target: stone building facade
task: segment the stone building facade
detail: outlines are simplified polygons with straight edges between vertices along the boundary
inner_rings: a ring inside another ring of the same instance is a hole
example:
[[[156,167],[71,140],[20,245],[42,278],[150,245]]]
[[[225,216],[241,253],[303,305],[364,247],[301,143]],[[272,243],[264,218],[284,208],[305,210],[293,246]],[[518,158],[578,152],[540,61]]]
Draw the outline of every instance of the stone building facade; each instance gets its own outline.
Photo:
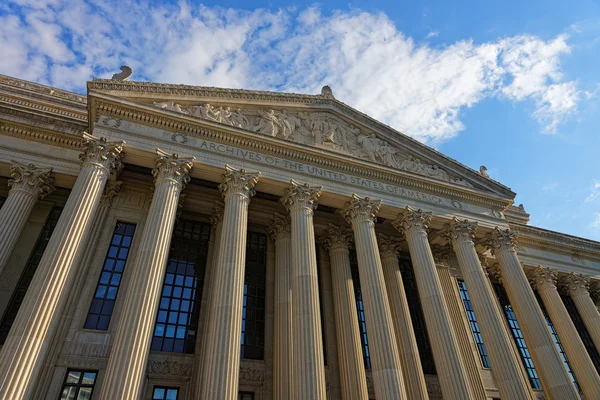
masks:
[[[600,315],[596,306],[600,269],[600,243],[530,226],[523,206],[513,206],[514,192],[484,173],[473,170],[336,100],[328,86],[318,96],[112,80],[91,80],[85,96],[5,76],[0,79],[0,399],[389,399],[600,399]]]

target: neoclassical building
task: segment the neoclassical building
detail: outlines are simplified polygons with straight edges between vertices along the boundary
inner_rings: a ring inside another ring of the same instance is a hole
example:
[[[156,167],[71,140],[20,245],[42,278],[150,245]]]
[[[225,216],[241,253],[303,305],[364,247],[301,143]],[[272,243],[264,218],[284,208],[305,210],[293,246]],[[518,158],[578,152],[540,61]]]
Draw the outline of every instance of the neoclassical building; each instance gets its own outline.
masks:
[[[594,302],[600,291],[600,243],[531,226],[525,208],[513,206],[514,192],[482,171],[477,172],[344,104],[326,87],[317,95],[238,90],[118,80],[88,81],[86,96],[0,75],[0,400],[31,399],[281,400],[344,399],[600,399],[600,315]]]

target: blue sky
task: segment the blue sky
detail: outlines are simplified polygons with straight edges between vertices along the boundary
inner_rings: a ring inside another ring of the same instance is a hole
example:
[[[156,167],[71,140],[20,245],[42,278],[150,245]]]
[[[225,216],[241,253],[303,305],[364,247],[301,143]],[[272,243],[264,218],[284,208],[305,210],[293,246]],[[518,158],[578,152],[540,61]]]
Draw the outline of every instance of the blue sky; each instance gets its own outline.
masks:
[[[337,98],[476,169],[485,164],[491,176],[517,192],[516,204],[523,203],[534,225],[600,241],[600,73],[600,4],[596,1],[514,1],[492,2],[473,1],[403,2],[396,0],[306,2],[302,1],[157,2],[118,0],[6,0],[0,3],[0,73],[80,92],[85,91],[85,81],[94,77],[110,77],[123,63],[132,66],[135,80],[317,93],[324,84],[330,84]]]

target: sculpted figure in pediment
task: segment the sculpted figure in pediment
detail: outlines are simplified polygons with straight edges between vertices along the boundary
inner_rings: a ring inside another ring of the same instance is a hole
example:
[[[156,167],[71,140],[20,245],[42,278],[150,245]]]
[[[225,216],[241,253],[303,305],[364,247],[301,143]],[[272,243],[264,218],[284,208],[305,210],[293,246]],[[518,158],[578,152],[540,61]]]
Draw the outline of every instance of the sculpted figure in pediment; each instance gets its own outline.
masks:
[[[182,107],[181,105],[171,101],[169,102],[154,102],[153,104],[158,107],[162,109],[165,109],[170,111],[174,111],[186,114],[189,114]]]

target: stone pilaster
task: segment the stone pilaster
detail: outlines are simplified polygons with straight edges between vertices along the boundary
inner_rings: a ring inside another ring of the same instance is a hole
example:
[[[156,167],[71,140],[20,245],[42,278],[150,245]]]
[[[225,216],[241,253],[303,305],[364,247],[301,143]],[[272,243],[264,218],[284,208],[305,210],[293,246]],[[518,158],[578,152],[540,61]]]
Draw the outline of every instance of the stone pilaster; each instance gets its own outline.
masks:
[[[268,230],[271,237],[275,243],[275,262],[274,301],[274,343],[273,366],[273,399],[291,399],[294,379],[292,372],[292,342],[293,338],[292,315],[291,270],[291,222],[289,217],[275,213],[275,217]]]
[[[169,154],[157,149],[156,167],[153,171],[155,190],[132,269],[132,274],[110,355],[100,397],[106,399],[122,400],[140,398],[152,334],[160,297],[160,293],[169,253],[170,245],[181,191],[189,180],[189,172],[193,165],[193,158],[180,158],[175,154]]]
[[[237,399],[240,358],[240,346],[243,299],[247,231],[248,207],[251,198],[255,192],[254,188],[258,180],[259,172],[248,172],[243,169],[238,170],[226,165],[226,170],[219,188],[224,198],[224,209],[223,224],[216,265],[211,279],[213,285],[209,311],[206,355],[203,360],[206,367],[202,369],[201,392],[200,399],[219,399],[232,400]]]
[[[600,315],[590,296],[589,289],[589,279],[581,274],[571,273],[562,279],[561,279],[570,296],[575,304],[578,311],[597,349],[600,349]]]
[[[292,367],[294,375],[294,399],[302,399],[313,400],[326,398],[326,392],[319,298],[319,292],[313,219],[314,210],[322,188],[298,183],[292,180],[281,201],[291,215],[292,296],[292,324],[293,328],[292,359]]]
[[[404,234],[408,244],[426,324],[432,348],[438,376],[444,399],[469,399],[473,398],[467,377],[467,372],[461,358],[460,351],[452,325],[442,289],[429,243],[427,231],[431,218],[431,214],[420,210],[413,210],[407,207],[404,213],[399,215],[398,219],[393,222],[393,226]]]
[[[15,161],[11,161],[10,168],[11,178],[8,183],[10,190],[6,199],[0,211],[0,274],[1,274],[20,235],[33,209],[36,202],[41,199],[54,190],[53,182],[54,178],[50,176],[53,168],[37,168],[31,164],[26,165]]]
[[[349,252],[349,245],[351,241],[352,233],[350,229],[329,224],[329,228],[322,239],[322,244],[329,253],[331,266],[332,283],[337,340],[341,387],[343,399],[368,399],[368,393],[363,355],[357,316],[356,300],[350,263]]]
[[[578,395],[550,332],[548,325],[523,270],[516,253],[516,234],[508,230],[503,230],[496,228],[486,236],[487,243],[498,261],[503,284],[515,313],[542,384],[545,393],[549,398],[564,399],[579,399]]]
[[[455,271],[451,266],[450,255],[452,250],[449,246],[432,245],[431,248],[442,289],[449,312],[450,317],[457,340],[474,400],[485,400],[487,397],[480,373],[480,365],[477,361],[478,354],[474,344],[471,328],[465,320],[465,308],[460,293],[455,276]]]
[[[391,312],[374,226],[381,202],[380,200],[373,200],[367,197],[362,198],[353,193],[351,201],[347,202],[343,212],[346,219],[352,226],[354,235],[367,329],[369,336],[369,348],[371,356],[372,373],[376,396],[380,399],[406,399],[406,392]]]
[[[530,275],[532,285],[536,288],[543,302],[547,312],[561,341],[562,346],[567,356],[574,373],[577,378],[580,387],[586,399],[592,399],[600,396],[600,378],[579,335],[561,298],[556,286],[556,273],[548,267],[537,266]]]
[[[445,225],[444,235],[453,248],[471,299],[472,304],[481,332],[490,361],[492,374],[498,390],[502,398],[531,399],[532,394],[521,363],[512,350],[513,345],[504,324],[504,320],[496,303],[494,292],[482,267],[474,245],[474,238],[477,227],[476,223],[454,218],[450,223]]]
[[[378,234],[377,238],[387,292],[391,311],[406,390],[407,398],[412,399],[428,399],[428,395],[414,331],[398,260],[399,238]]]
[[[34,277],[10,332],[0,353],[0,399],[7,400],[27,398],[32,394],[38,373],[49,350],[49,344],[56,331],[60,317],[74,278],[74,266],[77,259],[78,252],[89,229],[92,218],[99,205],[106,182],[112,170],[120,164],[120,155],[124,142],[110,142],[84,133],[84,151],[80,156],[82,167],[53,234],[41,259]]]

